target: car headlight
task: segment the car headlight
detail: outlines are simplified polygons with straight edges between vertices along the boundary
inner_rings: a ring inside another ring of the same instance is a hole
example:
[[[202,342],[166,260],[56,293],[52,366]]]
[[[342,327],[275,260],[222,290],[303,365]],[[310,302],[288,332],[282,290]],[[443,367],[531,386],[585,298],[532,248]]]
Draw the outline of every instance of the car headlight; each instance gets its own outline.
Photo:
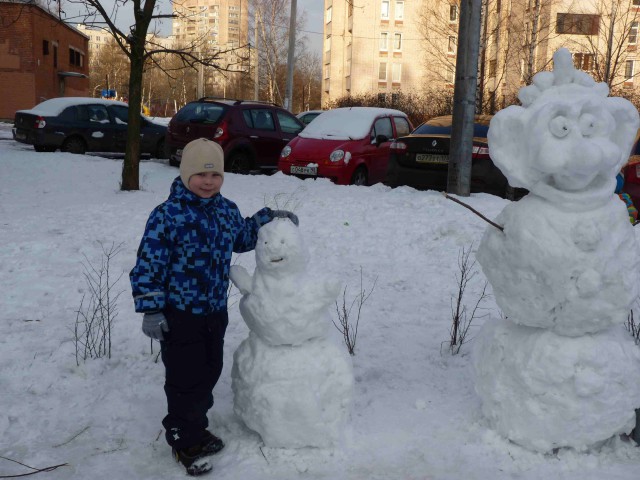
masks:
[[[291,152],[291,147],[287,145],[287,146],[284,147],[280,155],[282,157],[280,158],[285,158],[289,156]]]
[[[331,162],[336,162],[340,161],[344,159],[345,153],[343,150],[337,149],[339,150],[335,150],[331,153],[329,158]]]

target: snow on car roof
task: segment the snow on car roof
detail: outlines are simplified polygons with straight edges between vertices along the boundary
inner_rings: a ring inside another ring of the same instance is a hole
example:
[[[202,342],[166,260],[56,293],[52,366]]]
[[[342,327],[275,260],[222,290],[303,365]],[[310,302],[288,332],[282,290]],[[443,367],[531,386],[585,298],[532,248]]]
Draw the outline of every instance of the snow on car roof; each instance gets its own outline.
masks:
[[[376,117],[384,114],[401,116],[406,118],[406,114],[398,110],[392,109],[372,107],[347,107],[329,110],[322,113],[301,132],[300,131],[299,136],[305,138],[343,140],[362,139],[369,135],[372,124]]]
[[[73,105],[96,104],[115,105],[128,106],[128,104],[123,102],[98,98],[84,97],[59,97],[57,98],[49,99],[35,106],[34,108],[26,110],[20,110],[19,113],[25,113],[34,114],[42,116],[57,116],[66,108]]]

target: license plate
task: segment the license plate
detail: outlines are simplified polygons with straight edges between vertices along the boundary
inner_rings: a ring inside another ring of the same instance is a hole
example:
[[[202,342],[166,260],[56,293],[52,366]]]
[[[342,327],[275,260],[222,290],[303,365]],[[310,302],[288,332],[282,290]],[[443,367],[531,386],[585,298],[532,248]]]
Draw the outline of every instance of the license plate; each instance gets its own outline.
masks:
[[[416,162],[421,163],[426,163],[447,164],[448,162],[448,155],[424,154],[416,154]]]
[[[294,174],[309,175],[317,175],[317,167],[313,167],[303,166],[305,167],[297,166],[291,166],[290,171],[290,173]]]

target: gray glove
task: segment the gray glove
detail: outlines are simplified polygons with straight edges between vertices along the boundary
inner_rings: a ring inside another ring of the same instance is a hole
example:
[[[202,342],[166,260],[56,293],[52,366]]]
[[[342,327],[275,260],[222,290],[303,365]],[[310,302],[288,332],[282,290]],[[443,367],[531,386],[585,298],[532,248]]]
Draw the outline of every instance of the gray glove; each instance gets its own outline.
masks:
[[[161,312],[154,312],[152,313],[145,313],[143,317],[142,330],[144,334],[152,339],[163,341],[164,339],[163,332],[169,332],[169,327],[165,315]]]
[[[297,226],[299,225],[299,221],[297,216],[291,212],[290,211],[282,210],[272,210],[271,213],[272,218],[287,218]]]

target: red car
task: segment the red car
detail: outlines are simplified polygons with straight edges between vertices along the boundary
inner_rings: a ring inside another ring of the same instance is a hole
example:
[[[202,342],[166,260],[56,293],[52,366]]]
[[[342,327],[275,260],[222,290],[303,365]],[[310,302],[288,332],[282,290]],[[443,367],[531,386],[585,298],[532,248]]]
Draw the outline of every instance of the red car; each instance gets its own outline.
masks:
[[[302,178],[326,177],[338,184],[370,185],[383,181],[386,174],[391,142],[397,137],[408,135],[412,127],[407,115],[398,110],[372,107],[351,107],[329,110],[322,113],[282,150],[277,168],[284,173],[298,176]]]

